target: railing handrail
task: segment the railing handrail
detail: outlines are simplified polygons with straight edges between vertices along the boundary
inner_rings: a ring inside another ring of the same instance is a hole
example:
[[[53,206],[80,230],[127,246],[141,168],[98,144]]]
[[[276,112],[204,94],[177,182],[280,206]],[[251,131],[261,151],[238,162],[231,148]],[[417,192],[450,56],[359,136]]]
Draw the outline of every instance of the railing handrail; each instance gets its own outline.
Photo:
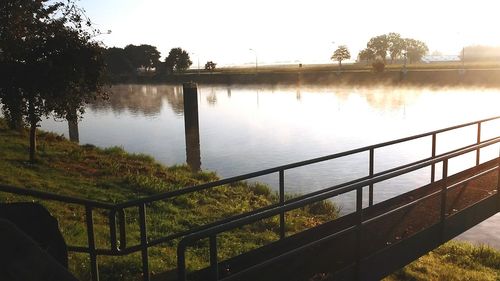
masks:
[[[500,142],[500,137],[496,137],[491,139],[458,151],[433,158],[421,163],[385,174],[377,176],[337,189],[329,190],[329,191],[279,206],[254,214],[237,219],[225,224],[220,224],[199,232],[193,233],[185,236],[178,244],[178,257],[180,249],[184,248],[193,242],[214,235],[260,220],[277,215],[317,202],[342,194],[353,191],[361,187],[363,187],[383,181],[392,178],[435,164],[476,150]]]
[[[75,204],[97,208],[112,210],[117,206],[115,204],[92,200],[88,199],[57,194],[49,192],[44,191],[40,191],[27,188],[21,188],[3,184],[0,183],[0,192],[5,192],[13,194],[24,196],[30,196],[42,199],[62,202],[66,203]]]
[[[258,171],[231,177],[216,181],[199,185],[192,186],[177,190],[158,194],[147,197],[132,200],[118,204],[117,208],[125,208],[135,206],[141,204],[147,204],[152,202],[169,198],[218,186],[230,183],[249,179],[282,171],[330,160],[375,149],[408,141],[430,136],[441,133],[494,120],[500,118],[500,116],[497,116],[476,121],[453,126],[429,132],[389,141],[367,146],[333,154],[292,163],[279,166]]]

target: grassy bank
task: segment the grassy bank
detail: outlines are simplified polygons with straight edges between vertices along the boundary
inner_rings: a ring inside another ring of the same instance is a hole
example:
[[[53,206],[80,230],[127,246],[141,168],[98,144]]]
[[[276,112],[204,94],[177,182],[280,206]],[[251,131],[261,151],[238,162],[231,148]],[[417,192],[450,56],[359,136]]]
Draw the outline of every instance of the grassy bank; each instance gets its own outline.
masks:
[[[138,154],[130,154],[117,147],[102,149],[87,145],[80,146],[54,134],[39,132],[38,161],[34,164],[28,163],[28,142],[25,134],[7,129],[4,123],[0,118],[0,183],[108,202],[119,202],[216,180],[217,176],[210,172],[192,173],[187,166],[166,167],[157,163],[149,156]],[[187,229],[233,215],[270,205],[277,202],[277,196],[266,185],[242,183],[225,186],[148,205],[148,234],[152,239]],[[388,280],[500,280],[500,252],[484,247],[475,247],[465,244],[452,243],[445,245],[385,279]],[[274,217],[222,235],[218,240],[220,258],[224,259],[277,240],[279,225],[279,217]],[[84,210],[76,206],[41,201],[59,220],[62,232],[67,242],[72,245],[86,245],[87,238],[84,226]],[[287,233],[291,234],[335,218],[338,211],[330,204],[322,202],[287,214]],[[140,253],[122,257],[104,257],[99,259],[101,280],[137,280],[140,276]],[[173,241],[150,249],[150,267],[153,273],[159,273],[176,268],[176,243]],[[107,247],[109,234],[106,212],[95,212],[95,227],[98,246]],[[189,268],[194,269],[208,266],[207,240],[189,252]],[[71,254],[70,259],[71,270],[82,280],[89,280],[89,266],[87,255]],[[129,246],[139,242],[138,213],[132,209],[127,211],[127,231]],[[34,199],[0,193],[0,202],[30,201]]]
[[[488,281],[495,281],[500,280],[500,252],[487,246],[475,246],[470,243],[451,241],[422,257],[386,278],[383,281],[413,280],[418,281],[438,280],[457,281],[475,280]]]
[[[166,167],[159,164],[150,157],[142,154],[130,154],[117,147],[102,149],[88,145],[80,146],[52,133],[38,132],[38,161],[34,164],[28,163],[28,139],[25,134],[6,129],[4,122],[0,120],[0,183],[107,202],[119,202],[216,180],[217,176],[210,172],[192,173],[187,166]],[[234,215],[270,205],[278,201],[276,194],[265,185],[242,183],[223,186],[209,190],[182,196],[148,205],[148,234],[150,239],[158,238]],[[277,240],[279,236],[279,217],[274,217],[222,235],[218,238],[220,258],[224,259]],[[59,219],[61,230],[68,244],[75,245],[86,245],[87,241],[84,219],[85,210],[76,206],[47,201],[42,203],[52,214]],[[287,234],[294,233],[337,217],[337,210],[330,204],[321,202],[287,214]],[[104,257],[99,259],[99,263],[102,280],[137,280],[140,276],[140,253],[122,257]],[[176,265],[176,242],[172,241],[150,249],[150,268],[154,274],[174,269]],[[104,212],[94,212],[96,240],[98,246],[108,248],[109,242],[108,214]],[[127,210],[127,245],[135,245],[140,241],[137,209]],[[89,263],[86,255],[72,254],[70,258],[71,270],[82,280],[89,280]],[[208,265],[207,243],[202,243],[189,253],[189,269],[197,269]],[[0,193],[0,202],[30,201],[34,199]]]

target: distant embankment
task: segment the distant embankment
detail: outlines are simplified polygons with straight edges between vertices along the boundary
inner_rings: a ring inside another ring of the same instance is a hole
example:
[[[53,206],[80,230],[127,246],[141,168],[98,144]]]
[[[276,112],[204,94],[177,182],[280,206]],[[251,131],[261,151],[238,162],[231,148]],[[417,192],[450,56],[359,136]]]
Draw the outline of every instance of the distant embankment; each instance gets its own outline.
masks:
[[[431,86],[471,86],[500,87],[500,69],[468,69],[464,70],[454,69],[409,69],[405,74],[399,70],[388,70],[381,73],[375,73],[367,70],[325,71],[305,71],[301,72],[293,71],[285,71],[281,72],[277,71],[243,72],[186,73],[160,77],[138,77],[132,81],[120,81],[124,82],[153,83],[173,83],[194,82],[212,84],[320,84],[355,86],[370,86],[375,84],[390,85]]]

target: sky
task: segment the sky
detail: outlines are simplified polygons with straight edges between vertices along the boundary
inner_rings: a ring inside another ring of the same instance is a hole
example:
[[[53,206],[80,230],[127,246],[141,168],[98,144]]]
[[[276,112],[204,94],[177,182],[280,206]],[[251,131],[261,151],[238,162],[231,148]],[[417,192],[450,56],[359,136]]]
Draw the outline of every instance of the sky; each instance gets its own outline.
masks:
[[[103,31],[111,30],[112,34],[103,34],[96,38],[109,47],[123,47],[129,44],[150,44],[156,46],[164,58],[171,48],[180,47],[189,52],[196,69],[199,60],[201,67],[209,60],[216,62],[219,66],[241,65],[255,63],[256,56],[259,64],[288,63],[328,63],[333,51],[340,45],[347,45],[354,59],[371,37],[391,32],[426,42],[431,52],[438,51],[444,54],[457,55],[464,45],[483,45],[500,46],[500,2],[493,0],[422,0],[418,1],[392,0],[349,0],[345,1],[329,0],[193,0],[80,0],[79,3],[96,27]]]

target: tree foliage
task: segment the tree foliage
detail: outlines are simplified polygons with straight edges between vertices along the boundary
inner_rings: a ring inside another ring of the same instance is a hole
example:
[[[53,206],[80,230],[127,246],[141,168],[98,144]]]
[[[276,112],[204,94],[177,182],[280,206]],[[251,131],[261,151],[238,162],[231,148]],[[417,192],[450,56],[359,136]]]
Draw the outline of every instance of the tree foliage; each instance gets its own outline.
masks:
[[[357,57],[360,60],[372,61],[376,59],[381,59],[385,65],[387,56],[389,56],[392,64],[396,60],[403,58],[406,54],[411,63],[419,62],[423,56],[428,52],[428,48],[424,42],[410,38],[402,38],[400,34],[392,32],[391,33],[375,36],[368,41],[366,49],[361,50]]]
[[[401,38],[400,34],[398,33],[389,33],[388,35],[387,33],[388,45],[388,49],[389,55],[391,59],[391,64],[398,58],[399,58],[405,48],[405,40]]]
[[[106,65],[106,69],[109,75],[125,75],[133,73],[135,71],[131,61],[127,56],[123,48],[111,47],[113,48],[108,48],[104,50],[104,58]]]
[[[180,48],[172,48],[169,53],[165,60],[165,66],[167,70],[167,72],[171,73],[176,72],[181,72],[186,70],[192,65],[192,61],[191,61],[188,53],[184,50]]]
[[[335,51],[331,58],[333,60],[335,60],[339,62],[339,67],[341,66],[341,62],[344,60],[352,58],[348,49],[347,46],[343,45],[340,45]]]
[[[421,59],[429,50],[427,46],[424,42],[417,40],[409,38],[405,38],[407,39],[404,39],[404,44],[408,59],[410,63],[412,63],[419,62]]]
[[[367,62],[371,61],[375,59],[375,55],[372,49],[370,49],[366,48],[366,49],[361,50],[358,55],[358,60],[361,61],[367,61]]]
[[[72,1],[58,2],[43,0],[7,0],[0,2],[0,47],[1,53],[0,74],[2,78],[0,85],[0,101],[10,124],[14,127],[21,127],[25,121],[30,125],[30,160],[34,160],[36,148],[36,128],[42,116],[53,115],[70,119],[76,119],[79,112],[83,112],[83,105],[87,102],[105,94],[101,91],[103,85],[104,65],[102,58],[102,49],[97,42],[91,40],[96,31],[91,27],[91,23],[82,13]]]
[[[216,65],[217,64],[212,61],[208,61],[205,65],[205,70],[207,70],[211,71],[215,70],[216,66]]]
[[[127,45],[124,49],[125,56],[129,59],[132,65],[136,69],[141,68],[145,68],[147,71],[158,66],[159,63],[160,53],[155,46],[145,44],[137,45]]]
[[[387,35],[380,35],[375,37],[371,38],[367,44],[367,48],[372,50],[372,51],[375,56],[375,58],[379,58],[383,60],[385,64],[388,49],[389,47],[389,43]]]

